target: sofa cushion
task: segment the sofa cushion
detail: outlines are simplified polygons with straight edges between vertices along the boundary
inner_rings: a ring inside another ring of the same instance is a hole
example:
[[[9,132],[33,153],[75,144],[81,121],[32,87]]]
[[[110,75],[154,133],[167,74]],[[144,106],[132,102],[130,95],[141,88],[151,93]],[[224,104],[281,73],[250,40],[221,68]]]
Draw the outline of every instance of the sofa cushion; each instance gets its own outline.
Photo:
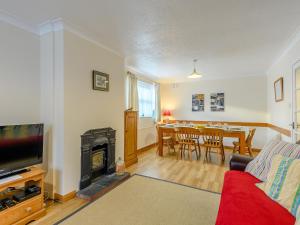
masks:
[[[261,189],[272,199],[276,201],[280,204],[287,209],[296,217],[297,212],[300,201],[300,159],[294,159],[282,156],[283,155],[276,155],[273,159],[270,171],[269,170],[267,181],[255,185]]]
[[[296,218],[296,222],[295,225],[300,225],[300,208],[299,206]]]
[[[264,147],[254,160],[248,164],[245,171],[248,172],[257,178],[263,181],[267,181],[267,176],[270,169],[273,158],[275,155],[279,154],[287,157],[300,159],[300,145],[294,144],[289,143],[284,141],[273,140],[268,143]]]
[[[271,199],[261,190],[254,185],[260,181],[249,173],[238,171],[227,171],[224,178],[224,183],[216,225],[294,225],[296,219],[286,209]]]

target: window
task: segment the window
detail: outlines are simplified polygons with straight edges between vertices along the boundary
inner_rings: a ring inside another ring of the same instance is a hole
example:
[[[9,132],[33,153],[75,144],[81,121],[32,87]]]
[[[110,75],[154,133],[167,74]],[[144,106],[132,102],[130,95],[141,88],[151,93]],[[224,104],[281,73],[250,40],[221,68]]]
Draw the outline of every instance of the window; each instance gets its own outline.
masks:
[[[155,108],[155,88],[154,84],[149,83],[145,82],[139,80],[137,84],[138,88],[138,92],[139,108],[139,116],[142,117],[152,117],[154,116]]]

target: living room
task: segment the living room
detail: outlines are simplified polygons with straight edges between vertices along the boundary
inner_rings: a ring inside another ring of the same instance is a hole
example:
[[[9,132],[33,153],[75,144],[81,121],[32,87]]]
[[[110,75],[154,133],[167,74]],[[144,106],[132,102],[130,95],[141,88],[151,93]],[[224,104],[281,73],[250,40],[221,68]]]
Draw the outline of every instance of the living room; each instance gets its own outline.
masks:
[[[276,225],[295,224],[300,196],[298,192],[300,177],[297,172],[300,156],[298,118],[300,60],[299,1],[234,1],[220,2],[203,0],[199,1],[88,1],[1,1],[0,12],[0,150],[3,154],[0,161],[0,224],[75,224],[84,222],[88,224],[162,224],[245,225],[249,224]],[[35,143],[20,145],[21,138],[34,138]],[[275,189],[285,190],[288,194],[274,193]],[[280,177],[285,177],[285,182],[276,183]],[[30,158],[24,149],[35,156]]]

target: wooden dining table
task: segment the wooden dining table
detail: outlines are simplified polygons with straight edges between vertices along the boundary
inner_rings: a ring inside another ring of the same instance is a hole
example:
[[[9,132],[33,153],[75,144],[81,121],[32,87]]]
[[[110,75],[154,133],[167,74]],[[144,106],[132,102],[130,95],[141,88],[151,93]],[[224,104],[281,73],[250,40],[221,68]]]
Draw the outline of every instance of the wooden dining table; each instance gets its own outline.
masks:
[[[242,155],[246,153],[245,147],[246,147],[245,137],[246,135],[246,131],[241,129],[242,130],[228,129],[223,129],[224,131],[224,137],[235,138],[239,138],[240,154],[242,154]],[[158,152],[159,156],[163,156],[163,135],[167,134],[171,135],[175,135],[176,131],[176,127],[161,125],[163,126],[158,126],[157,131],[158,129]],[[197,133],[200,137],[201,135],[201,129],[197,129],[196,127],[195,132],[196,135]]]

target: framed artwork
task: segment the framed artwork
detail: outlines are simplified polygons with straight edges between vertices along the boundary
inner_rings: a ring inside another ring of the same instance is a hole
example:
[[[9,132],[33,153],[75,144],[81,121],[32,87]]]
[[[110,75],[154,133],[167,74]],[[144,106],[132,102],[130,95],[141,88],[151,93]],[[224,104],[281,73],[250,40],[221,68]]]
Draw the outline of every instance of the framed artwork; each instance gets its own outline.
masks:
[[[203,94],[195,94],[193,95],[192,96],[192,110],[193,112],[198,111],[204,111],[204,99],[205,95]]]
[[[95,71],[93,71],[93,89],[96,90],[105,91],[109,91],[109,75],[101,72]]]
[[[284,97],[283,86],[283,77],[281,77],[274,82],[274,87],[275,101],[278,102],[283,101]]]
[[[225,110],[225,96],[223,92],[219,92],[221,93],[211,93],[210,95],[211,111],[214,112],[224,112]]]

